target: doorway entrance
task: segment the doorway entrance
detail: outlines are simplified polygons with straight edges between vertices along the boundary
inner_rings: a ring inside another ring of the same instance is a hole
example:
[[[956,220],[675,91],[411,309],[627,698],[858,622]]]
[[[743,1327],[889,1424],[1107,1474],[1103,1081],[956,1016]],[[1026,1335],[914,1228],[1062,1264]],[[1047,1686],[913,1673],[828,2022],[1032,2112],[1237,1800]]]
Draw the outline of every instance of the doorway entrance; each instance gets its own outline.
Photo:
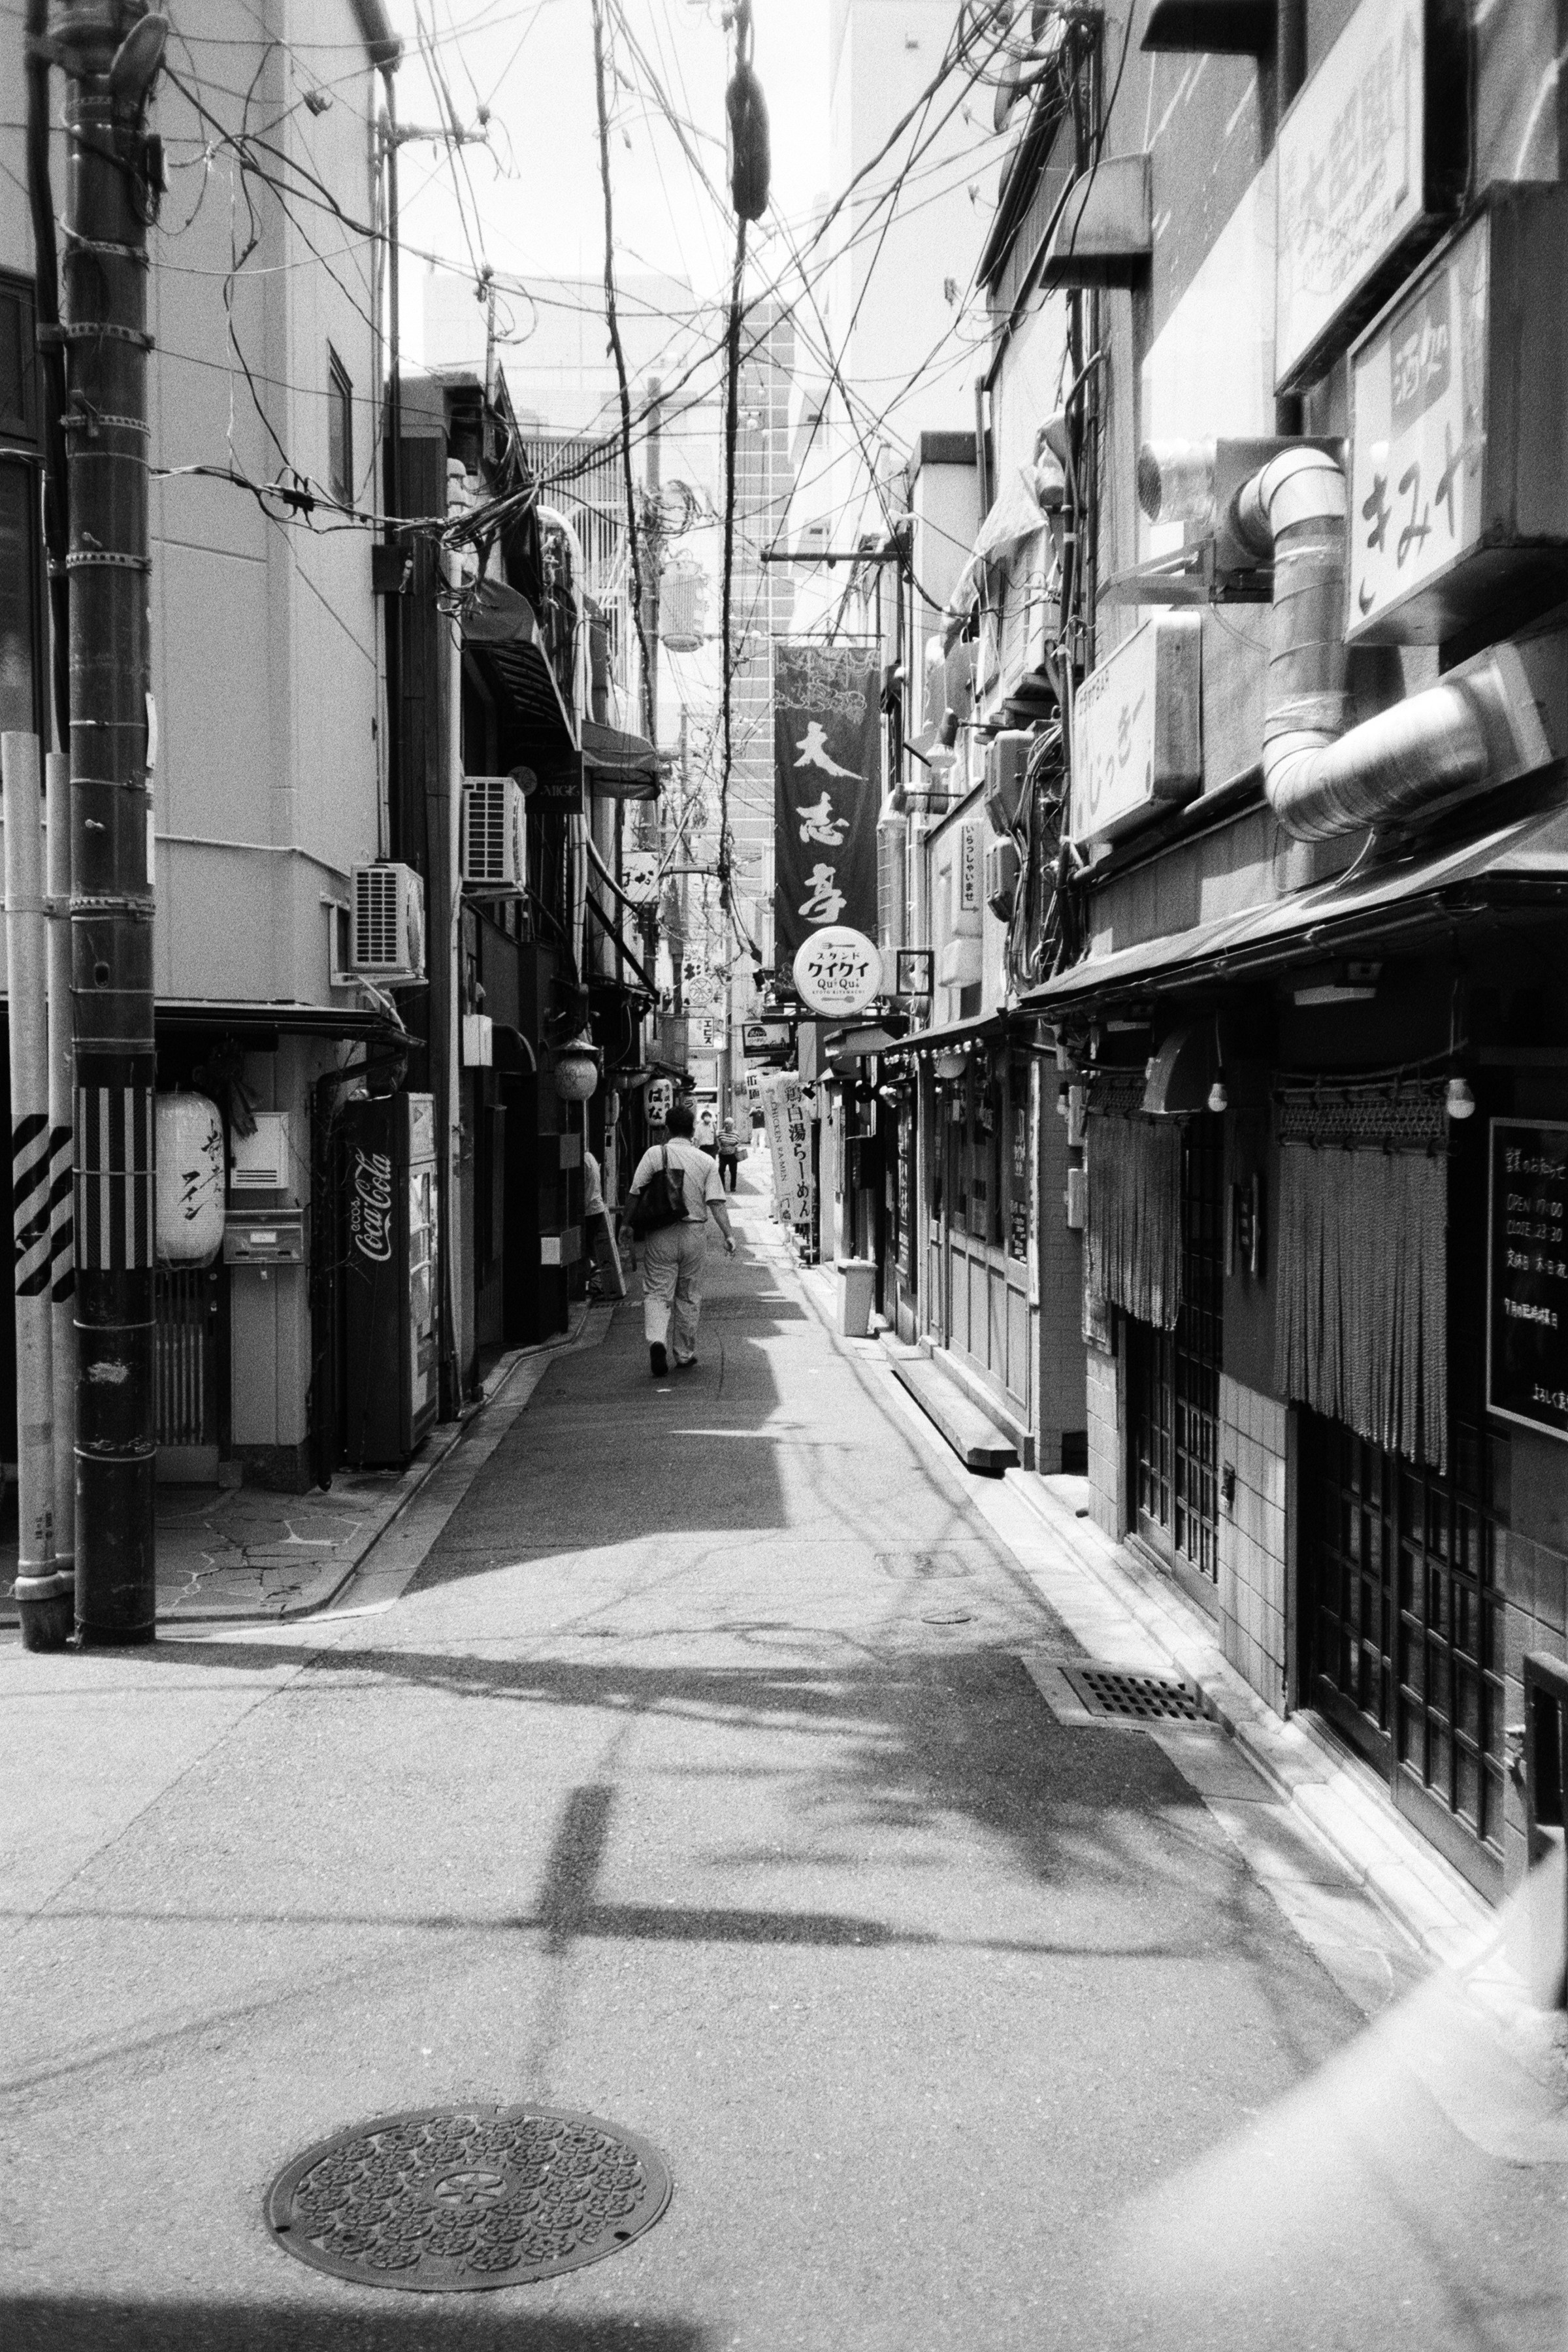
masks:
[[[1182,1301],[1174,1331],[1165,1332],[1131,1319],[1128,1323],[1131,1465],[1136,1532],[1209,1611],[1217,1610],[1218,1407],[1223,1301],[1223,1120],[1207,1112],[1185,1123],[1183,1138],[1182,1208]]]
[[[1340,1423],[1303,1412],[1301,1428],[1303,1696],[1389,1780],[1394,1802],[1482,1892],[1496,1900],[1502,1884],[1504,1699],[1502,1602],[1496,1574],[1496,1538],[1483,1433],[1472,1423],[1454,1426],[1446,1473],[1376,1447]]]

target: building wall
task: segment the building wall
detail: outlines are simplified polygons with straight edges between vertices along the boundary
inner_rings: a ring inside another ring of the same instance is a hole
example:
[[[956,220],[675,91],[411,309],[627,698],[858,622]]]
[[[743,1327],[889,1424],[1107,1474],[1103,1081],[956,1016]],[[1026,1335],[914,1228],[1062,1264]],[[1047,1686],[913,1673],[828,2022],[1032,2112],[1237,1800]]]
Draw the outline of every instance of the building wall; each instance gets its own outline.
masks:
[[[154,784],[158,857],[157,982],[160,996],[355,1001],[329,988],[331,934],[322,896],[344,897],[349,866],[376,854],[380,827],[379,658],[367,530],[306,529],[269,516],[246,488],[181,469],[202,466],[266,485],[285,467],[324,490],[328,485],[329,343],[352,383],[353,502],[373,512],[380,506],[376,266],[372,243],[322,209],[296,205],[289,220],[270,190],[225,160],[195,205],[210,130],[174,84],[163,83],[156,108],[174,183],[153,241],[149,308],[157,346],[150,376],[154,480],[152,496],[153,682],[161,740]],[[374,217],[372,121],[378,91],[346,0],[312,11],[308,50],[286,49],[288,11],[276,0],[268,16],[280,45],[264,44],[253,12],[231,0],[203,28],[229,61],[247,55],[289,161],[329,187],[352,222]],[[231,281],[231,198],[257,226],[258,245]],[[331,89],[333,104],[318,117],[298,103],[308,78]],[[210,100],[226,121],[230,100]]]

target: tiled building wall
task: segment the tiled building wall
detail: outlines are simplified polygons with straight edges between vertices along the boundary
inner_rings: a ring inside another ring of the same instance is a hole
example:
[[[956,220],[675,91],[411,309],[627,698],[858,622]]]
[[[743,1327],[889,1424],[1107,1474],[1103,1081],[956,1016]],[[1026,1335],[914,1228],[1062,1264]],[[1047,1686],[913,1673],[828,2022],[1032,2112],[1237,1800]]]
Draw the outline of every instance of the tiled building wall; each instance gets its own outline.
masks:
[[[1218,1535],[1218,1601],[1222,1644],[1226,1659],[1272,1707],[1283,1709],[1287,1697],[1287,1531],[1289,1524],[1289,1407],[1222,1374],[1219,1385],[1219,1445],[1222,1476],[1235,1475],[1228,1501],[1222,1491]]]
[[[1093,1521],[1110,1540],[1119,1542],[1125,1531],[1124,1472],[1125,1451],[1120,1422],[1118,1361],[1114,1356],[1091,1346],[1087,1348],[1088,1465]]]

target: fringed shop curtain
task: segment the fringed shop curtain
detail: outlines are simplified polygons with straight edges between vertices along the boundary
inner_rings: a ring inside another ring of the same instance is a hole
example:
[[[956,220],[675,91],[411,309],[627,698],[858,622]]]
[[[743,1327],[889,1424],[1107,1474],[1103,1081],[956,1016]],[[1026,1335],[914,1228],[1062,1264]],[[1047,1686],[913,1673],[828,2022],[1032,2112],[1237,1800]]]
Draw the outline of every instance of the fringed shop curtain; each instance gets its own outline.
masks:
[[[1277,1262],[1276,1380],[1279,1389],[1383,1448],[1446,1469],[1447,1422],[1447,1155],[1393,1150],[1324,1148],[1288,1141],[1282,1144]]]
[[[1175,1328],[1181,1299],[1183,1137],[1178,1123],[1115,1116],[1093,1116],[1088,1135],[1088,1215],[1086,1234],[1086,1288],[1141,1321],[1168,1331]]]

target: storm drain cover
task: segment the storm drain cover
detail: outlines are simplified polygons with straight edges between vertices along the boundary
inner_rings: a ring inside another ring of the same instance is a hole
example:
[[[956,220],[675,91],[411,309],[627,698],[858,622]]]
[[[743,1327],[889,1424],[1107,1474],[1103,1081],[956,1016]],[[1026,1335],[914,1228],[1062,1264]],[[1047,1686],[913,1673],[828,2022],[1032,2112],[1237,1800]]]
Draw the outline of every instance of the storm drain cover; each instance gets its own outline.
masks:
[[[668,2168],[648,2141],[588,2116],[530,2107],[428,2109],[376,2118],[310,2147],[282,2169],[267,2195],[267,2221],[279,2244],[300,2260],[342,2278],[416,2292],[473,2291],[527,2283],[588,2263],[618,2251],[658,2221],[672,2190]]]
[[[1128,1669],[1103,1663],[1064,1663],[1061,1670],[1089,1713],[1121,1720],[1208,1723],[1210,1718],[1197,1692],[1176,1677]]]

